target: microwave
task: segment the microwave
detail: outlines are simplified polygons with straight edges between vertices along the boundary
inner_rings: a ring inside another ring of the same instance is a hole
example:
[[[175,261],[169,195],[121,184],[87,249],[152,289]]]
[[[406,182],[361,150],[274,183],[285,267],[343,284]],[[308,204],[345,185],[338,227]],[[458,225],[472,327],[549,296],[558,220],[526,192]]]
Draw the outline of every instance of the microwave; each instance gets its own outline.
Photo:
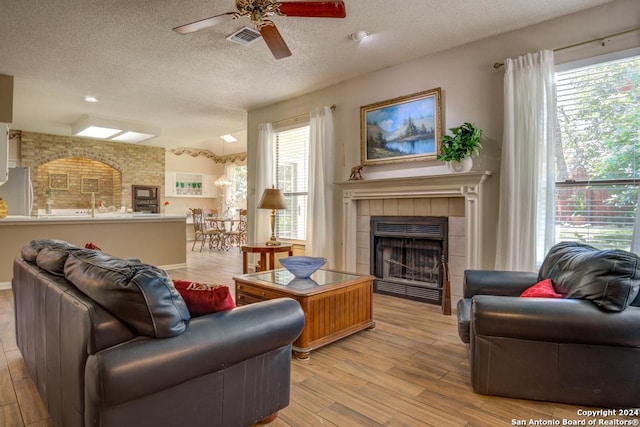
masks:
[[[158,200],[158,187],[150,186],[140,186],[134,185],[132,191],[133,198],[136,200]]]

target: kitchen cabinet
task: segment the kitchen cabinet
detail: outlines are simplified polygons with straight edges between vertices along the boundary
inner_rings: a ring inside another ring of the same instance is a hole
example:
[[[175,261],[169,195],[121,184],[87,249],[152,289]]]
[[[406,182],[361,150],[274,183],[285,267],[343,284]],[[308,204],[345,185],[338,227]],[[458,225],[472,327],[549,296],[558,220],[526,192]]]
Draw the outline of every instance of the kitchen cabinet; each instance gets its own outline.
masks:
[[[215,184],[215,175],[181,172],[166,172],[165,177],[165,197],[177,197],[200,198],[213,198],[217,197],[217,190]]]

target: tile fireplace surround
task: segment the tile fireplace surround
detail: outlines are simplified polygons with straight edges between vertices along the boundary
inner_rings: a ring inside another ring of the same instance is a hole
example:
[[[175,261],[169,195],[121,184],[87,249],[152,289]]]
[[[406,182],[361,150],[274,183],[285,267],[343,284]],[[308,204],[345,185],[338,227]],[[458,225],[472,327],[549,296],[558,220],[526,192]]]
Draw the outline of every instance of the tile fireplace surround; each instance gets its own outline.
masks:
[[[451,300],[455,310],[455,302],[462,296],[462,274],[465,269],[494,269],[494,262],[497,216],[497,183],[488,170],[468,173],[435,175],[416,177],[344,181],[340,183],[343,197],[343,230],[344,242],[342,254],[342,264],[346,270],[370,275],[370,216],[449,216],[449,265],[451,273]]]

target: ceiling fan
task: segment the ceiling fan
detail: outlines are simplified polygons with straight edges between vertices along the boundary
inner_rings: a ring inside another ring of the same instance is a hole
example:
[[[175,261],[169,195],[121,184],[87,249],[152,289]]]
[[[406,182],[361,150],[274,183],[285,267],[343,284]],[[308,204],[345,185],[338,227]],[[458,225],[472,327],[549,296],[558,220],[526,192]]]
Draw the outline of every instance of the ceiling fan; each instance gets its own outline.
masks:
[[[214,26],[232,19],[237,19],[243,16],[248,16],[255,27],[260,33],[275,58],[280,59],[290,56],[291,52],[274,23],[268,18],[273,15],[298,17],[342,18],[346,17],[345,3],[341,0],[331,1],[293,1],[281,2],[273,0],[235,0],[237,12],[230,12],[218,15],[173,28],[178,33],[184,35]]]

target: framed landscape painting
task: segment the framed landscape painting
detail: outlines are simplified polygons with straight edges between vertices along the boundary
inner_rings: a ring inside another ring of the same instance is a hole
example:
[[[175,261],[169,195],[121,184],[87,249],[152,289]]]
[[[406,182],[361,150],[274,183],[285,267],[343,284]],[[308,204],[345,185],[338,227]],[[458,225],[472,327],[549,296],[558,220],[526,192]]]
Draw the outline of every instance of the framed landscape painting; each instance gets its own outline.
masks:
[[[372,165],[431,159],[435,158],[439,153],[442,124],[441,111],[441,87],[361,107],[361,164],[366,165]]]

